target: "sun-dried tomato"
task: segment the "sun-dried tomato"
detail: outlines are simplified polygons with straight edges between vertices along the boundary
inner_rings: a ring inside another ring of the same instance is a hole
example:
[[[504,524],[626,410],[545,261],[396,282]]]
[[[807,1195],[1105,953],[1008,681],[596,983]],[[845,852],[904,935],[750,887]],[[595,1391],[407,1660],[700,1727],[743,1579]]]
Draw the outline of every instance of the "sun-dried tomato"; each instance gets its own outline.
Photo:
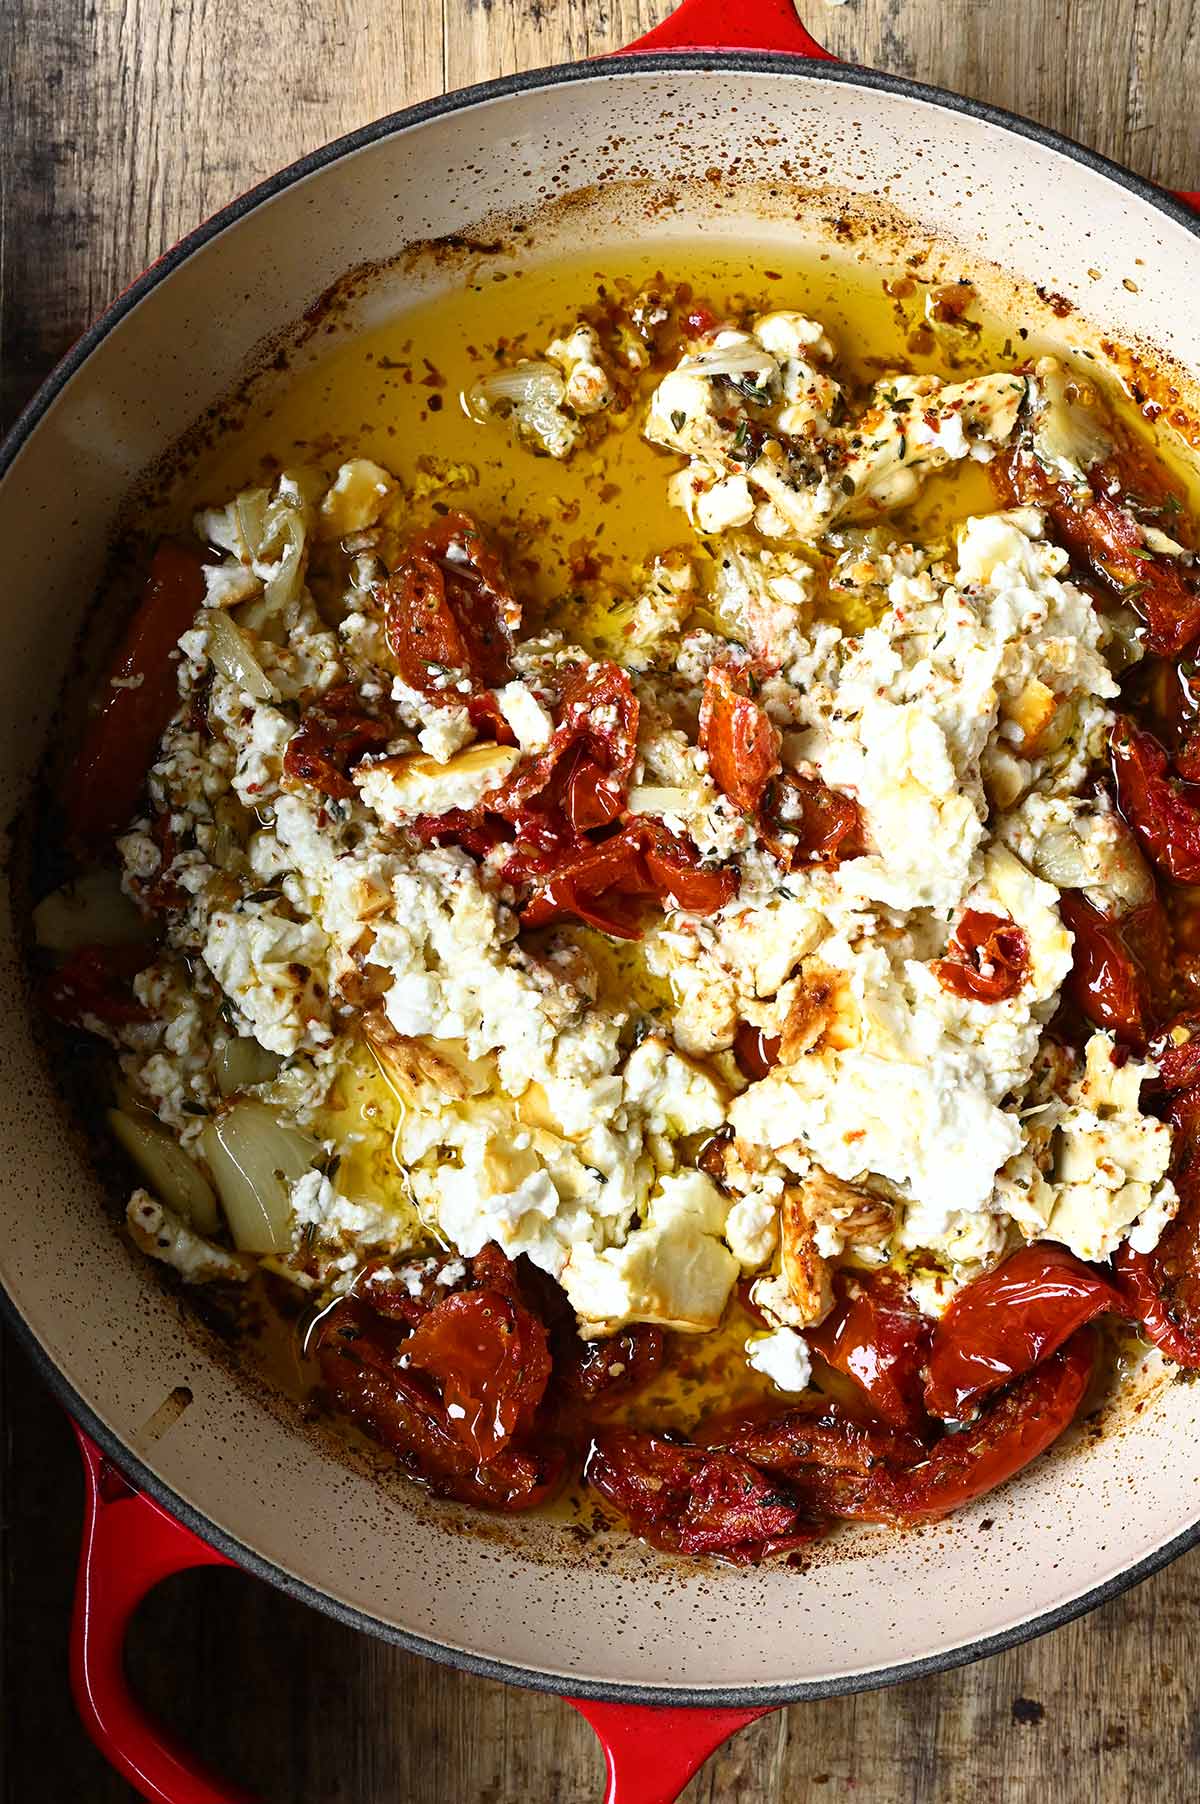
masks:
[[[86,1030],[95,1022],[109,1028],[145,1023],[153,1017],[137,999],[133,989],[133,979],[154,960],[154,949],[145,945],[108,945],[94,944],[78,947],[44,980],[41,1003],[50,1015],[64,1025]]]
[[[106,847],[112,836],[127,825],[137,806],[157,744],[179,702],[176,648],[179,637],[189,629],[205,598],[204,562],[198,550],[165,539],[154,554],[140,602],[110,665],[98,712],[91,718],[66,797],[71,836],[89,847]]]
[[[1080,891],[1065,891],[1060,898],[1060,914],[1073,936],[1073,964],[1066,990],[1084,1018],[1135,1046],[1143,1045],[1170,984],[1170,925],[1157,896],[1121,917],[1103,915]]]
[[[1179,882],[1190,883],[1200,881],[1200,787],[1184,783],[1172,776],[1167,751],[1153,735],[1137,727],[1130,719],[1121,716],[1114,726],[1111,738],[1111,753],[1118,807],[1151,860]]]
[[[609,825],[622,811],[636,756],[639,708],[628,674],[612,661],[598,661],[580,667],[567,676],[559,703],[557,722],[547,748],[532,763],[517,771],[490,804],[493,811],[512,821],[520,837],[538,844],[547,827],[554,842],[562,842],[564,823],[576,839]]]
[[[1172,1176],[1181,1198],[1180,1208],[1150,1253],[1137,1253],[1125,1242],[1112,1260],[1128,1313],[1138,1322],[1142,1332],[1170,1358],[1187,1369],[1200,1369],[1200,1084],[1175,1093],[1166,1114],[1172,1129]]]
[[[934,968],[943,988],[961,997],[992,1003],[1007,999],[1018,991],[1027,977],[1030,966],[1028,940],[1024,931],[1010,918],[968,908],[960,917],[950,941],[946,958],[936,962]]]
[[[306,712],[286,748],[283,762],[285,775],[335,799],[351,799],[356,792],[348,774],[368,754],[382,750],[394,735],[394,727],[369,713],[357,691],[349,683],[328,690]]]
[[[465,680],[476,690],[489,690],[509,679],[515,631],[521,616],[501,560],[469,516],[451,512],[430,531],[412,540],[392,573],[378,592],[384,604],[386,634],[400,675],[410,687],[447,704],[461,704],[464,698],[455,681]]]
[[[834,1310],[806,1336],[812,1349],[839,1371],[856,1382],[873,1412],[886,1424],[922,1436],[929,1426],[922,1394],[923,1369],[929,1350],[933,1324],[918,1310],[901,1278],[884,1270],[878,1274],[846,1273],[840,1278]]]
[[[993,1270],[967,1283],[955,1295],[934,1331],[924,1400],[931,1414],[946,1420],[962,1420],[994,1389],[1025,1373],[1058,1350],[1077,1329],[1101,1314],[1121,1314],[1123,1302],[1112,1284],[1058,1244],[1040,1243],[1020,1248]]]
[[[751,692],[749,670],[727,663],[716,663],[707,672],[699,716],[699,744],[708,754],[711,774],[718,787],[741,813],[757,817],[768,785],[780,769],[781,735]]]
[[[739,1457],[616,1428],[597,1437],[586,1467],[587,1480],[626,1518],[636,1533],[667,1550],[696,1554],[719,1554],[737,1561],[758,1560],[810,1541],[817,1530],[803,1519],[788,1486],[769,1478]]]
[[[691,913],[710,914],[734,897],[737,887],[737,873],[727,868],[705,869],[693,845],[650,817],[638,817],[608,839],[551,862],[536,879],[532,896],[520,915],[524,926],[540,927],[558,919],[575,917],[615,937],[634,939],[641,933],[639,904],[649,901]]]
[[[1150,1038],[1147,1048],[1148,1055],[1157,1067],[1156,1085],[1170,1092],[1176,1092],[1200,1084],[1200,1015],[1193,1010],[1184,1012],[1165,1024]]]
[[[550,1376],[551,1364],[545,1328],[526,1308],[493,1289],[473,1289],[448,1296],[423,1317],[404,1347],[409,1364],[432,1375],[455,1432],[484,1464],[508,1444],[517,1430],[529,1430]]]
[[[1008,497],[1046,509],[1056,538],[1077,562],[1086,565],[1112,594],[1129,604],[1146,624],[1146,642],[1151,652],[1174,657],[1200,636],[1200,593],[1194,576],[1176,557],[1147,548],[1142,528],[1126,500],[1127,492],[1138,485],[1130,454],[1123,452],[1088,471],[1088,493],[1081,494],[1076,484],[1054,479],[1029,452],[1018,451],[1009,460],[997,460],[997,475]]]
[[[828,786],[822,780],[787,770],[772,783],[764,802],[760,831],[764,842],[789,870],[815,864],[831,868],[860,855],[866,850],[861,809],[853,798]]]

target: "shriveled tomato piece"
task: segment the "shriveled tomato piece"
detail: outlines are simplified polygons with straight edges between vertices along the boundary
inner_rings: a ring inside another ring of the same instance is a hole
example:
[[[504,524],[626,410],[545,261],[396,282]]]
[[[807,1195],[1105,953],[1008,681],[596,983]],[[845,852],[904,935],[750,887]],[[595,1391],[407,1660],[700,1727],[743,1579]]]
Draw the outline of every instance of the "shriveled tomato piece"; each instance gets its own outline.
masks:
[[[712,779],[739,811],[752,817],[758,814],[767,786],[780,769],[781,735],[751,692],[751,677],[747,668],[719,662],[708,669],[699,715],[699,743],[708,754]]]
[[[1123,452],[1088,471],[1089,493],[1080,494],[1075,484],[1054,480],[1029,453],[1018,451],[1005,464],[997,459],[998,475],[1012,497],[1047,510],[1055,536],[1076,562],[1087,565],[1109,591],[1133,607],[1146,626],[1146,643],[1153,653],[1174,657],[1200,636],[1200,596],[1192,573],[1174,557],[1147,548],[1142,529],[1126,500],[1126,490],[1137,488],[1142,474],[1133,455]]]
[[[765,844],[790,869],[816,864],[832,868],[865,852],[862,816],[858,803],[851,797],[833,789],[820,780],[790,771],[782,773],[771,785],[764,803],[760,831]]]
[[[112,1029],[150,1021],[151,1014],[135,997],[132,980],[154,960],[154,950],[144,945],[96,945],[79,946],[44,981],[41,1000],[47,1012],[62,1024],[87,1031],[95,1023]]]
[[[1173,1133],[1172,1175],[1181,1198],[1180,1209],[1150,1253],[1138,1253],[1124,1243],[1113,1258],[1119,1286],[1128,1311],[1149,1340],[1185,1369],[1200,1369],[1200,1084],[1173,1095],[1167,1114]]]
[[[964,1420],[990,1391],[1028,1371],[1058,1350],[1077,1329],[1101,1314],[1121,1314],[1123,1302],[1114,1286],[1059,1245],[1040,1243],[1018,1249],[994,1269],[959,1289],[934,1331],[924,1398],[930,1413],[945,1420]]]
[[[536,842],[536,816],[549,817],[560,837],[560,816],[577,837],[610,824],[622,810],[636,755],[639,708],[628,674],[612,661],[599,661],[577,668],[565,680],[558,711],[558,720],[548,746],[527,768],[518,771],[491,804],[493,811],[509,819]]]
[[[394,727],[369,713],[357,691],[348,683],[326,691],[306,712],[286,748],[283,763],[286,775],[335,799],[351,799],[356,792],[348,774],[366,755],[382,750],[394,735]]]
[[[508,680],[515,629],[520,625],[520,612],[501,560],[469,516],[451,512],[429,532],[413,539],[393,572],[378,592],[384,604],[386,634],[402,680],[435,700],[461,705],[464,696],[454,683],[465,678],[477,689],[490,689]]]
[[[1060,915],[1073,936],[1073,965],[1066,989],[1077,1007],[1088,1020],[1132,1045],[1143,1045],[1170,983],[1170,929],[1166,914],[1156,897],[1121,917],[1103,915],[1081,892],[1067,891],[1060,896]]]
[[[409,824],[409,830],[425,844],[451,844],[461,846],[480,860],[498,847],[512,842],[512,830],[508,823],[484,812],[455,809],[438,816],[420,815]]]
[[[850,1408],[837,1399],[813,1393],[801,1397],[785,1413],[775,1413],[769,1403],[747,1411],[726,1412],[707,1420],[696,1434],[697,1441],[749,1461],[756,1468],[785,1477],[814,1516],[834,1517],[860,1514],[881,1475],[906,1470],[927,1456],[925,1440]]]
[[[550,864],[536,880],[533,895],[520,915],[524,925],[534,928],[571,915],[615,937],[640,938],[636,904],[648,900],[694,913],[709,914],[735,895],[738,875],[729,869],[703,869],[693,846],[650,817],[638,817],[608,839]]]
[[[108,671],[98,710],[91,719],[73,773],[66,804],[72,837],[90,847],[104,846],[128,823],[135,810],[159,739],[178,705],[178,660],[172,656],[180,636],[189,629],[204,600],[204,562],[199,551],[166,539],[155,551],[139,606],[122,639]]]
[[[519,1427],[529,1428],[552,1370],[545,1329],[531,1313],[495,1290],[475,1289],[449,1296],[425,1315],[404,1348],[410,1364],[434,1377],[454,1429],[481,1461],[486,1462],[508,1443]]]
[[[1169,756],[1159,740],[1123,716],[1115,724],[1110,742],[1118,806],[1149,858],[1179,882],[1190,883],[1200,881],[1200,786],[1185,784],[1171,776]]]
[[[648,1324],[634,1324],[609,1337],[590,1341],[577,1341],[568,1360],[562,1361],[562,1376],[569,1389],[593,1406],[604,1406],[629,1396],[649,1383],[662,1367],[665,1351],[665,1336],[661,1328]]]
[[[861,1498],[845,1514],[902,1526],[938,1520],[1007,1481],[1049,1447],[1072,1422],[1087,1391],[1094,1368],[1097,1349],[1094,1329],[1082,1328],[1059,1352],[1005,1388],[970,1428],[939,1439],[926,1461],[906,1471],[878,1471],[868,1480]]]
[[[323,1383],[334,1405],[379,1443],[395,1453],[407,1470],[439,1494],[510,1511],[530,1509],[545,1501],[560,1478],[564,1462],[562,1449],[553,1444],[505,1445],[487,1459],[481,1461],[429,1381],[398,1362],[411,1341],[398,1326],[371,1312],[360,1300],[350,1296],[322,1317],[316,1343]]]
[[[813,1538],[814,1528],[805,1524],[788,1488],[737,1457],[626,1430],[611,1430],[596,1439],[586,1467],[587,1480],[627,1518],[635,1533],[673,1552],[720,1554],[735,1560],[758,1559]]]
[[[778,1061],[782,1041],[780,1036],[764,1034],[761,1030],[744,1021],[739,1023],[735,1032],[732,1050],[739,1069],[752,1083],[765,1077]]]
[[[1157,1082],[1160,1087],[1173,1093],[1200,1083],[1200,1014],[1188,1010],[1163,1026],[1148,1040],[1148,1055],[1157,1066]]]
[[[961,915],[951,938],[946,957],[935,964],[934,968],[942,987],[961,997],[992,1003],[1012,997],[1024,983],[1030,968],[1028,940],[1023,930],[1010,918],[968,908]]]
[[[923,1371],[931,1340],[932,1324],[914,1304],[901,1278],[885,1270],[875,1275],[845,1274],[839,1282],[839,1294],[833,1310],[816,1328],[806,1331],[809,1344],[826,1362],[855,1381],[876,1416],[891,1426],[923,1436],[929,1425],[922,1395]]]

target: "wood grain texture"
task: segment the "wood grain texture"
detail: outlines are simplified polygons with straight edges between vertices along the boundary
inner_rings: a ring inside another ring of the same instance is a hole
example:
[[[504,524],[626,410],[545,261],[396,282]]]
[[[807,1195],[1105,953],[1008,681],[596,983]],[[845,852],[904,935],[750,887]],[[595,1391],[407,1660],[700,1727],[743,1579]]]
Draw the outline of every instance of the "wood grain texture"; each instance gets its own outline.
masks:
[[[282,0],[268,12],[218,0],[0,0],[0,403],[6,422],[91,316],[182,231],[259,178],[322,142],[411,100],[508,70],[597,53],[629,41],[668,11],[663,0]],[[714,1759],[688,1790],[689,1804],[1046,1804],[1193,1804],[1200,1767],[1200,1679],[1192,1649],[1200,1607],[1200,1553],[1082,1621],[984,1664],[873,1695],[797,1707],[756,1724]],[[278,1804],[586,1804],[600,1797],[600,1763],[586,1727],[566,1705],[438,1668],[338,1627],[242,1574],[220,1571],[176,1580],[148,1601],[132,1633],[131,1670],[145,1698],[215,1763]],[[1200,62],[1198,0],[856,0],[837,8],[806,0],[804,21],[836,54],[976,95],[1041,119],[1166,184],[1200,187],[1195,102]],[[66,1697],[65,1637],[81,1507],[70,1434],[13,1347],[4,1352],[2,1720],[0,1794],[5,1804],[117,1804],[132,1795],[84,1741]]]

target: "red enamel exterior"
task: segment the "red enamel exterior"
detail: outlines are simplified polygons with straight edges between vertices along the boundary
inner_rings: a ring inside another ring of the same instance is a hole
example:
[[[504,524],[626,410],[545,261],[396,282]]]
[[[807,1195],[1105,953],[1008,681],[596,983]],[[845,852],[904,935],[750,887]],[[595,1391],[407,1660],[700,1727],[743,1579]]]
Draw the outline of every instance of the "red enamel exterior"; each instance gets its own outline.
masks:
[[[135,1700],[125,1676],[123,1649],[128,1623],[143,1597],[169,1575],[195,1567],[230,1563],[144,1495],[133,1489],[86,1434],[76,1426],[84,1467],[85,1489],[84,1525],[70,1642],[70,1674],[73,1697],[86,1730],[105,1757],[150,1804],[257,1804],[252,1794],[213,1775],[168,1733],[150,1719]]]
[[[624,54],[670,49],[747,49],[788,53],[819,60],[836,60],[801,25],[791,0],[742,0],[741,4],[727,0],[683,0],[673,13],[640,39],[625,48]]]

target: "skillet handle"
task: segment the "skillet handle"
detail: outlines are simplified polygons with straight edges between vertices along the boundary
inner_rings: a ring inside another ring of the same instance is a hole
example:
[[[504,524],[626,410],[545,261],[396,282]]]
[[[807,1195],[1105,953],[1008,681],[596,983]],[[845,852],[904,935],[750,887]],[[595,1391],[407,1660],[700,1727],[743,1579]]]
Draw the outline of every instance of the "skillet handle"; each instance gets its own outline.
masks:
[[[630,52],[689,48],[779,51],[819,60],[836,60],[801,25],[791,0],[740,0],[740,5],[728,0],[684,0],[665,20],[626,48]]]
[[[127,1482],[80,1427],[73,1422],[83,1461],[85,1484],[85,1518],[71,1632],[70,1671],[72,1694],[86,1731],[109,1763],[151,1804],[259,1804],[252,1794],[211,1774],[171,1733],[155,1724],[135,1700],[125,1676],[123,1650],[128,1624],[140,1600],[164,1578],[192,1567],[231,1563]]]
[[[606,1763],[607,1783],[604,1804],[675,1804],[686,1785],[713,1752],[742,1727],[770,1712],[774,1707],[719,1708],[653,1707],[572,1698],[567,1700],[587,1719],[601,1744]]]

